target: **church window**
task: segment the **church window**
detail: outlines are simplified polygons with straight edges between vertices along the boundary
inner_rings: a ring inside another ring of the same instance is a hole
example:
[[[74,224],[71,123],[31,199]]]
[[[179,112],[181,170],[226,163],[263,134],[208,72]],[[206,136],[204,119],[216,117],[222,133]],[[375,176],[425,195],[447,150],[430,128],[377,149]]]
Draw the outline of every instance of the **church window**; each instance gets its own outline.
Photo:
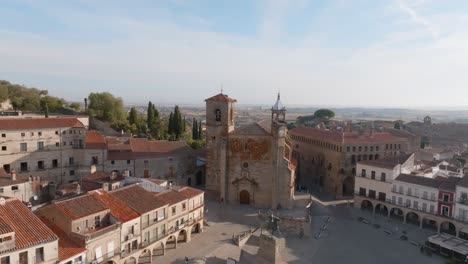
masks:
[[[221,121],[221,113],[220,109],[216,109],[215,112],[215,120],[217,121]]]

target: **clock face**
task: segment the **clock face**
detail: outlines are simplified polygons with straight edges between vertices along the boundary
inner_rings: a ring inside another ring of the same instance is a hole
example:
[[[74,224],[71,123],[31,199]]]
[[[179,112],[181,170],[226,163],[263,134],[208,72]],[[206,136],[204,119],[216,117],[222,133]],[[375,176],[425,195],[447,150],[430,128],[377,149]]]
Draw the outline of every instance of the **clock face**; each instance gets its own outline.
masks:
[[[284,137],[285,133],[285,129],[284,128],[280,128],[278,133],[280,137]]]

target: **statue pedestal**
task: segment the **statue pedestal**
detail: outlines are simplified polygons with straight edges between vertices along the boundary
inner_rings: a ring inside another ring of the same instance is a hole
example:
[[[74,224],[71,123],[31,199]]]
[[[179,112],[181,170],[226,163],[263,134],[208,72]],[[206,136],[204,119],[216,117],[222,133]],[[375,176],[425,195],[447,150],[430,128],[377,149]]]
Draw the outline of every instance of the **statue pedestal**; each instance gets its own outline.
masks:
[[[285,245],[285,239],[270,235],[269,233],[265,234],[261,234],[259,238],[259,247],[258,256],[259,256],[268,261],[268,263],[278,264],[283,263],[281,255],[281,251],[284,249]]]

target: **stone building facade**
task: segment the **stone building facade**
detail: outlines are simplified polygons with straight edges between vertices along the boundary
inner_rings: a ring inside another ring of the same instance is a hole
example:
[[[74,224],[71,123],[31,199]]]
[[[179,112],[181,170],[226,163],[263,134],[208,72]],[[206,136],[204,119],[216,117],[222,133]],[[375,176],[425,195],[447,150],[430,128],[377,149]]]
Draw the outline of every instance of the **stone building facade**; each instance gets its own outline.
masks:
[[[356,163],[362,161],[380,159],[384,157],[395,156],[402,154],[407,153],[411,146],[410,142],[405,138],[397,137],[387,132],[361,131],[337,131],[321,129],[309,127],[298,127],[290,130],[290,136],[293,142],[293,155],[298,167],[297,180],[297,184],[309,190],[318,190],[333,195],[336,199],[353,195],[354,185],[354,178],[356,174]]]
[[[206,189],[219,195],[221,201],[234,203],[249,204],[259,207],[268,208],[291,207],[294,196],[294,174],[295,168],[290,162],[291,150],[287,135],[287,131],[285,119],[286,110],[281,103],[278,94],[278,100],[272,108],[271,120],[266,120],[236,128],[234,124],[235,100],[221,93],[206,100],[206,134],[207,146],[206,169]]]

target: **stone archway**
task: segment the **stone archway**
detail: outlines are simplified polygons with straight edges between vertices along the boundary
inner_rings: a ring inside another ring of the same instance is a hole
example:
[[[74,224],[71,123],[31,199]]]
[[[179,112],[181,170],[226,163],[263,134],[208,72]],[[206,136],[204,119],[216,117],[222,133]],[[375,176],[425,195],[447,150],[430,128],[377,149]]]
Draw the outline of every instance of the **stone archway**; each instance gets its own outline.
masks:
[[[354,178],[349,176],[345,178],[342,183],[342,196],[351,196],[353,195],[354,187]]]
[[[160,242],[154,247],[152,252],[153,256],[163,256],[165,253],[165,248],[163,242]]]
[[[182,243],[180,242],[184,243],[187,242],[187,231],[184,229],[182,229],[178,234],[177,239],[177,243]]]
[[[423,218],[422,221],[422,228],[427,229],[432,231],[437,232],[438,228],[438,225],[436,221],[431,219]]]
[[[375,207],[375,213],[378,214],[382,215],[386,217],[388,216],[388,208],[383,204],[377,204]]]
[[[166,242],[166,245],[165,249],[175,249],[177,247],[177,243],[176,238],[174,235],[173,235],[169,236],[169,237]]]
[[[420,218],[419,215],[414,212],[408,212],[406,216],[406,222],[410,224],[413,224],[419,226],[420,222]]]
[[[140,255],[138,259],[138,264],[146,264],[151,263],[151,250],[147,249],[145,249]]]
[[[125,264],[136,264],[137,263],[135,258],[133,257],[128,258],[125,262]]]
[[[201,227],[200,223],[196,223],[198,224],[193,225],[191,229],[191,233],[193,234],[196,233],[200,233],[201,229]]]
[[[446,233],[450,235],[457,236],[457,233],[456,226],[452,223],[448,221],[447,221],[440,223],[440,233]]]
[[[242,190],[239,194],[239,200],[240,204],[250,204],[250,195],[248,191],[246,190]]]
[[[363,200],[361,204],[361,209],[367,211],[373,212],[373,206],[372,202],[371,202],[368,200]]]
[[[398,220],[403,222],[404,220],[404,212],[399,208],[392,208],[390,211],[390,218]]]

